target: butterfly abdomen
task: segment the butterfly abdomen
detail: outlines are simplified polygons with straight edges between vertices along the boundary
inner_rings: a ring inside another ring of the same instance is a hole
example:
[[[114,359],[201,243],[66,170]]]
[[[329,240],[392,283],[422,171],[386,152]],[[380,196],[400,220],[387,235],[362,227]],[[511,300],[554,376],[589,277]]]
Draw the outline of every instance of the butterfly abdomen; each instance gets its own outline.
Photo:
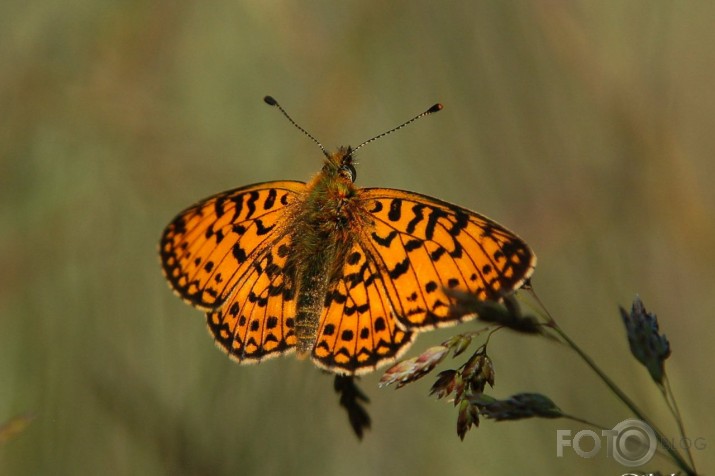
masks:
[[[316,266],[312,266],[298,277],[298,294],[295,329],[297,341],[297,351],[299,356],[304,357],[312,350],[316,338],[319,321],[324,299],[328,286],[328,276]],[[317,265],[317,260],[310,264]]]

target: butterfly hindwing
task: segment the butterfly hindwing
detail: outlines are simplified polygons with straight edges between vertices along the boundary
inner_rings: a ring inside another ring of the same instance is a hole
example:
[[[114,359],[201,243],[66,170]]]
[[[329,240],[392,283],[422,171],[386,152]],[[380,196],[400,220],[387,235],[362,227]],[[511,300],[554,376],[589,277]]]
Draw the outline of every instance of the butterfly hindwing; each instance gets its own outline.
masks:
[[[531,274],[535,265],[535,256],[526,244],[514,234],[491,220],[473,212],[433,198],[410,192],[388,189],[361,189],[359,193],[366,209],[371,214],[372,226],[366,227],[359,236],[363,246],[378,262],[377,266],[384,281],[390,283],[386,290],[403,326],[410,330],[424,330],[437,326],[455,323],[449,311],[449,301],[444,292],[444,288],[453,288],[474,293],[481,299],[500,300],[501,293],[519,288]]]
[[[244,362],[254,362],[293,350],[296,344],[295,327],[295,290],[289,274],[284,272],[287,258],[292,249],[290,235],[285,234],[251,262],[250,269],[239,278],[235,289],[223,306],[215,311],[207,313],[208,326],[218,345],[237,361]]]
[[[286,226],[289,208],[294,204],[299,193],[305,189],[305,183],[290,181],[262,183],[225,192],[202,201],[179,214],[165,229],[160,244],[160,254],[164,273],[175,292],[192,305],[203,310],[217,309],[224,303],[241,279],[250,271],[253,261],[277,240]]]
[[[334,281],[327,294],[321,317],[312,357],[314,362],[319,366],[337,373],[356,374],[370,372],[382,363],[392,361],[408,348],[411,343],[413,335],[403,329],[397,320],[388,296],[383,279],[377,268],[377,264],[356,242],[347,255],[340,277]]]

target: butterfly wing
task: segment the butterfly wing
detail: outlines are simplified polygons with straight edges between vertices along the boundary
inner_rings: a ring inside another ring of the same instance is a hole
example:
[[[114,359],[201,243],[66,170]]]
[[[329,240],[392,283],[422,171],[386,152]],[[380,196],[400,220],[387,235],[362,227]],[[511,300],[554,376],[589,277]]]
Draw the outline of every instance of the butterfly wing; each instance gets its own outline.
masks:
[[[249,268],[238,280],[235,290],[222,307],[206,314],[208,326],[218,346],[239,362],[256,362],[264,358],[276,356],[293,350],[296,344],[295,325],[295,298],[294,283],[290,280],[291,273],[285,272],[287,258],[291,252],[292,246],[289,234],[284,234],[281,238],[255,258]]]
[[[268,250],[278,241],[284,232],[286,224],[300,192],[305,190],[304,182],[280,181],[257,184],[225,192],[206,199],[180,213],[165,229],[160,242],[160,255],[164,273],[174,291],[188,303],[202,310],[210,311],[220,308],[233,293],[239,281],[248,282],[249,276],[259,278],[252,266],[259,256],[274,256]]]
[[[402,328],[397,319],[390,301],[383,275],[378,271],[377,264],[358,243],[354,243],[345,261],[340,277],[333,282],[326,296],[312,356],[313,361],[320,367],[333,372],[352,375],[370,372],[382,363],[392,361],[407,349],[411,343],[413,335]]]
[[[389,189],[361,189],[359,195],[372,220],[371,226],[366,226],[358,236],[364,250],[375,260],[389,299],[403,327],[410,330],[424,330],[454,323],[455,319],[449,312],[449,301],[444,292],[445,288],[453,288],[475,293],[480,299],[499,300],[502,293],[519,288],[532,273],[536,262],[534,254],[524,242],[510,231],[486,217],[440,200],[411,192]]]

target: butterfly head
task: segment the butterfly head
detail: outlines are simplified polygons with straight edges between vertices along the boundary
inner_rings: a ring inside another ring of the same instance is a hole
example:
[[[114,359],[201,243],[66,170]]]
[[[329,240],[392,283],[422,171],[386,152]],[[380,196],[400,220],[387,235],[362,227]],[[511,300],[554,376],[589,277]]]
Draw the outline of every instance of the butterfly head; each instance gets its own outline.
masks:
[[[349,147],[340,147],[335,153],[327,154],[327,159],[323,167],[323,172],[330,175],[333,175],[343,180],[354,183],[358,174],[353,164],[353,149]]]

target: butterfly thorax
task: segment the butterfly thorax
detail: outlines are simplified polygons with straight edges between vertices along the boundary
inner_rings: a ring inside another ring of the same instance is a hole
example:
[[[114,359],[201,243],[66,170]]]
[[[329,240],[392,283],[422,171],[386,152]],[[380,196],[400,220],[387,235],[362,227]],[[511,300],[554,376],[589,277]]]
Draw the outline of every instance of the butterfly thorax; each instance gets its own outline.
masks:
[[[353,183],[354,175],[349,148],[342,148],[328,157],[321,172],[308,183],[302,201],[301,212],[292,218],[293,251],[288,268],[295,270],[294,279],[297,290],[296,331],[298,355],[307,355],[315,344],[319,320],[330,285],[340,277],[342,266],[356,236],[355,230],[365,222],[365,212],[357,197],[357,189]]]

